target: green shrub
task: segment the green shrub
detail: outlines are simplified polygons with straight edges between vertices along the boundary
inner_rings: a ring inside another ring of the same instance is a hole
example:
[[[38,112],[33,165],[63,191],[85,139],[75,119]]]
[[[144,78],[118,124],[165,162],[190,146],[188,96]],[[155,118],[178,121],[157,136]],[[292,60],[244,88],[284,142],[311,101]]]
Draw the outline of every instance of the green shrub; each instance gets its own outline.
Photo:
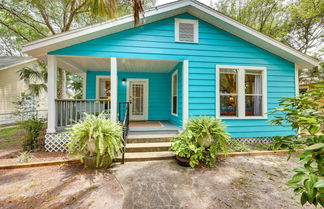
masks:
[[[71,131],[72,141],[68,144],[69,152],[72,154],[79,155],[81,161],[83,162],[83,157],[96,157],[96,167],[101,167],[104,161],[108,158],[112,160],[118,157],[121,152],[123,146],[122,141],[123,141],[122,134],[122,128],[120,124],[111,121],[105,118],[103,114],[99,114],[98,116],[86,114],[86,118],[79,123],[73,126]]]
[[[17,155],[16,158],[19,163],[28,163],[32,158],[31,154],[29,152],[25,151],[26,152],[22,152]]]
[[[174,137],[171,141],[173,142],[170,150],[174,152],[178,156],[183,157],[189,159],[189,163],[191,167],[195,167],[201,162],[205,163],[211,167],[214,167],[216,154],[220,151],[227,152],[227,142],[229,139],[228,133],[223,130],[227,127],[222,124],[220,120],[211,117],[203,116],[200,117],[191,119],[187,124],[185,130],[181,133]]]
[[[278,148],[285,148],[294,151],[297,146],[303,145],[307,146],[305,152],[298,156],[300,160],[299,163],[303,164],[303,167],[292,169],[296,173],[287,184],[294,189],[295,194],[301,195],[300,201],[303,206],[307,202],[316,206],[319,204],[324,208],[324,131],[323,127],[324,121],[323,107],[320,107],[318,101],[324,97],[324,85],[315,85],[316,89],[308,91],[306,93],[295,98],[287,98],[281,99],[279,103],[281,107],[275,109],[274,113],[284,113],[284,115],[274,116],[276,117],[273,121],[272,119],[273,125],[292,126],[290,127],[300,134],[297,140],[296,136],[276,137],[275,139],[274,146]]]
[[[249,146],[249,145],[242,143],[239,142],[235,140],[230,140],[228,144],[230,151],[241,152],[246,152],[251,151],[251,150]]]
[[[39,139],[39,138],[43,131],[45,127],[45,121],[42,119],[38,118],[35,116],[32,117],[32,118],[22,122],[20,122],[20,127],[26,131],[26,136],[23,137],[24,143],[23,141],[23,146],[24,150],[37,150],[41,149],[41,145]]]

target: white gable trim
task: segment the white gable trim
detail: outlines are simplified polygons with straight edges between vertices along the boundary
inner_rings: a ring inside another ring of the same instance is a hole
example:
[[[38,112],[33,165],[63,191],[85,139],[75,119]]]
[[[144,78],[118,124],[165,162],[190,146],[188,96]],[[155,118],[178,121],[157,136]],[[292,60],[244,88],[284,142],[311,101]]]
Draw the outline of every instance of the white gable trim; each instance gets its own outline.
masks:
[[[226,16],[207,6],[195,0],[181,0],[178,1],[162,5],[149,10],[145,11],[145,24],[153,22],[183,13],[187,12],[200,18],[243,39],[269,51],[290,61],[298,64],[302,67],[311,67],[318,66],[319,61],[290,47],[263,34],[231,18]],[[56,50],[104,36],[125,30],[133,27],[133,17],[129,15],[107,22],[98,24],[59,34],[26,44],[23,48],[23,52],[36,57],[46,56],[48,52]],[[201,18],[202,15],[207,15],[211,18]]]
[[[37,60],[37,58],[31,58],[31,59],[20,62],[10,65],[0,68],[0,71],[3,70],[7,69],[21,65],[33,62]]]

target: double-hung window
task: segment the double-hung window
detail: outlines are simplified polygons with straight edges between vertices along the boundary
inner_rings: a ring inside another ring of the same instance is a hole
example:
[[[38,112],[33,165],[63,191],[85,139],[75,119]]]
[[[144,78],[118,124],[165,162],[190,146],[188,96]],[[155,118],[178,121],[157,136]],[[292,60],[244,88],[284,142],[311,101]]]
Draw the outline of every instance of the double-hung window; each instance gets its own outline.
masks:
[[[225,118],[241,119],[248,118],[266,118],[267,104],[266,97],[266,68],[262,67],[255,67],[233,66],[217,66],[217,113],[218,117]]]

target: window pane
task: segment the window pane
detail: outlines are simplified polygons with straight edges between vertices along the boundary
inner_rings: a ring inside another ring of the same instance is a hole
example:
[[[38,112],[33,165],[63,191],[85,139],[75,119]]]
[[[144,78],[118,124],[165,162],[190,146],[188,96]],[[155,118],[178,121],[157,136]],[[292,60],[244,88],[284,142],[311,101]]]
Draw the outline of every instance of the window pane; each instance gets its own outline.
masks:
[[[262,96],[246,96],[245,99],[246,107],[246,111],[245,115],[248,116],[262,116]]]
[[[262,94],[262,75],[260,71],[246,71],[245,76],[245,94]]]
[[[177,95],[178,90],[178,86],[177,79],[178,81],[177,77],[178,77],[176,73],[173,77],[173,81],[172,79],[173,85],[173,95]]]
[[[223,116],[237,116],[237,96],[220,96],[220,115]]]
[[[172,105],[172,112],[173,114],[177,114],[177,96],[173,96],[172,101],[173,102]]]
[[[237,92],[237,70],[225,70],[225,69],[220,71],[220,93],[223,94],[236,94]]]

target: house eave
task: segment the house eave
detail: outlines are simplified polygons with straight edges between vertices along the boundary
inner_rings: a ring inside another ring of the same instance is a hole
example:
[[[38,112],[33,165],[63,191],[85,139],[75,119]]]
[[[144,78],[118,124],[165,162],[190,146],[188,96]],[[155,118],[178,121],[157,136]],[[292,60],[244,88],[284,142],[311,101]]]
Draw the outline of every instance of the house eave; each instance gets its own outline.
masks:
[[[265,35],[221,13],[195,0],[182,0],[162,5],[145,11],[145,17],[142,24],[146,24],[170,17],[186,12],[195,16],[205,21],[260,47],[289,61],[296,64],[301,68],[311,68],[319,65],[319,61],[288,46]],[[117,19],[85,27],[71,31],[59,34],[29,43],[23,46],[23,51],[29,55],[40,58],[45,56],[46,57],[49,52],[87,41],[118,32],[132,28],[134,23],[133,20],[133,16],[129,15]]]

